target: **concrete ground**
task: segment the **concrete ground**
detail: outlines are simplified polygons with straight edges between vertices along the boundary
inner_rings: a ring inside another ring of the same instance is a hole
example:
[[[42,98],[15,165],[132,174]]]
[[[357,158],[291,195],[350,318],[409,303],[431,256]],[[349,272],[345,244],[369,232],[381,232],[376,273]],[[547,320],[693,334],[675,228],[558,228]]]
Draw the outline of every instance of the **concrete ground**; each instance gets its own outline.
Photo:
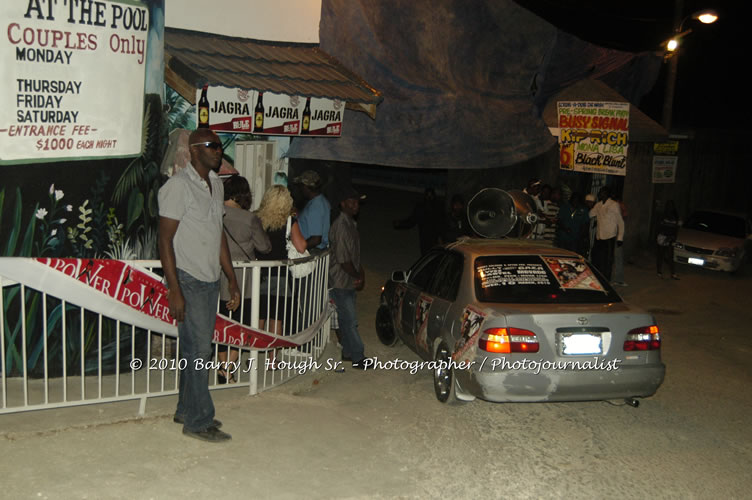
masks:
[[[240,495],[257,498],[749,498],[752,482],[747,475],[752,459],[752,430],[748,422],[752,403],[752,328],[752,269],[739,277],[679,266],[680,281],[657,279],[652,256],[645,254],[626,267],[627,287],[620,290],[628,301],[654,312],[663,335],[663,357],[667,367],[666,380],[655,396],[642,401],[638,408],[604,402],[578,403],[495,404],[479,401],[455,407],[441,405],[434,397],[431,373],[394,370],[336,373],[326,370],[308,373],[277,389],[250,398],[243,389],[213,392],[218,416],[234,440],[224,444],[210,444],[184,437],[172,418],[174,396],[149,401],[145,418],[138,418],[136,402],[0,416],[0,464],[3,498],[175,498]],[[390,221],[410,210],[410,201],[372,187],[361,217],[367,273],[367,289],[357,296],[360,327],[368,355],[386,359],[418,360],[403,344],[389,349],[379,344],[372,324],[381,285],[392,268],[406,268],[417,255],[417,233],[391,231]],[[333,346],[324,358],[339,359]]]

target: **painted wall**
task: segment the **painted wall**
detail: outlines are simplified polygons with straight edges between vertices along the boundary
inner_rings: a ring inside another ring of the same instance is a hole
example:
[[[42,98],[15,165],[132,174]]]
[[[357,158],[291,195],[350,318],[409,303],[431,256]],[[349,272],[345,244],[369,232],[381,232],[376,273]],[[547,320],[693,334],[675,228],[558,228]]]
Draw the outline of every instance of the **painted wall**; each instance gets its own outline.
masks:
[[[285,0],[277,3],[267,0],[217,0],[213,2],[206,2],[202,0],[165,0],[165,22],[167,27],[171,27],[262,40],[308,43],[319,43],[319,25],[321,13],[321,0]]]
[[[0,256],[85,257],[136,259],[156,258],[157,191],[161,183],[159,168],[167,143],[168,128],[163,107],[164,70],[163,45],[164,0],[145,0],[141,2],[124,1],[123,5],[145,6],[149,11],[148,46],[146,52],[144,94],[127,100],[138,100],[129,104],[114,92],[108,95],[113,105],[102,107],[101,114],[113,120],[123,119],[116,110],[127,105],[144,111],[131,124],[142,130],[141,151],[136,156],[85,160],[37,161],[31,160],[0,166]],[[35,61],[41,78],[52,78],[56,73],[49,63]],[[35,40],[28,45],[36,50],[43,40]],[[16,0],[18,4],[36,6],[36,2]],[[0,19],[4,25],[8,19]]]

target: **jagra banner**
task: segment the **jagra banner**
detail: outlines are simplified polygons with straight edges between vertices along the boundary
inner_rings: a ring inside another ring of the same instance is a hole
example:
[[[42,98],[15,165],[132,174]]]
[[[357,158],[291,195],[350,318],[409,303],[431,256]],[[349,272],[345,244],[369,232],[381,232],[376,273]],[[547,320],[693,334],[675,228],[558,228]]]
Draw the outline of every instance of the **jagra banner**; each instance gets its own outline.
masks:
[[[254,92],[241,89],[216,86],[206,86],[197,91],[197,126],[220,132],[251,133],[253,129],[253,112]]]
[[[2,28],[0,39],[0,60],[3,70],[0,80],[0,96],[3,112],[0,122],[0,163],[134,156],[141,153],[145,70],[149,22],[148,9],[138,2],[99,0],[3,0],[0,4],[0,21]]]
[[[615,102],[570,101],[568,102],[558,102],[558,116],[560,155],[560,166],[563,170],[625,176],[626,170],[629,135],[629,103]]]
[[[217,86],[206,86],[197,90],[196,98],[197,106],[197,126],[209,128],[217,132],[250,133],[261,135],[292,136],[322,136],[337,137],[341,135],[342,119],[345,105],[343,101],[320,98],[311,98]]]

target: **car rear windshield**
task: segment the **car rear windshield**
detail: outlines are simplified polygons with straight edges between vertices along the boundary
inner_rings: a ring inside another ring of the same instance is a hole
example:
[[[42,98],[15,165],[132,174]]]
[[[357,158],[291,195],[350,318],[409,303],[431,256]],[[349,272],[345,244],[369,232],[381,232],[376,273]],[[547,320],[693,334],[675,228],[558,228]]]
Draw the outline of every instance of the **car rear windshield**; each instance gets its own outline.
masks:
[[[691,229],[733,237],[738,238],[745,238],[745,221],[743,218],[731,215],[705,211],[699,211],[693,213],[687,221],[684,227]]]
[[[585,304],[621,302],[621,299],[608,283],[581,258],[531,255],[517,256],[503,255],[505,256],[486,256],[477,258],[474,265],[476,298],[483,302],[544,304],[548,303]]]

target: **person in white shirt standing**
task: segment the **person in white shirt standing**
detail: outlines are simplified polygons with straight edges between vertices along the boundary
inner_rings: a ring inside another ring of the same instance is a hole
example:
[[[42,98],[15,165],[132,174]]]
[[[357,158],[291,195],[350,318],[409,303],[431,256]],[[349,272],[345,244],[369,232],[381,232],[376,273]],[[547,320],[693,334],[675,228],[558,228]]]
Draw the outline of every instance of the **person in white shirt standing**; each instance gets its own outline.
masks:
[[[591,260],[593,264],[604,276],[607,280],[611,280],[612,269],[614,261],[615,247],[623,245],[624,231],[624,224],[619,203],[612,199],[609,188],[604,186],[598,193],[599,202],[594,205],[590,212],[590,217],[596,217],[597,221],[595,241],[594,241]]]

